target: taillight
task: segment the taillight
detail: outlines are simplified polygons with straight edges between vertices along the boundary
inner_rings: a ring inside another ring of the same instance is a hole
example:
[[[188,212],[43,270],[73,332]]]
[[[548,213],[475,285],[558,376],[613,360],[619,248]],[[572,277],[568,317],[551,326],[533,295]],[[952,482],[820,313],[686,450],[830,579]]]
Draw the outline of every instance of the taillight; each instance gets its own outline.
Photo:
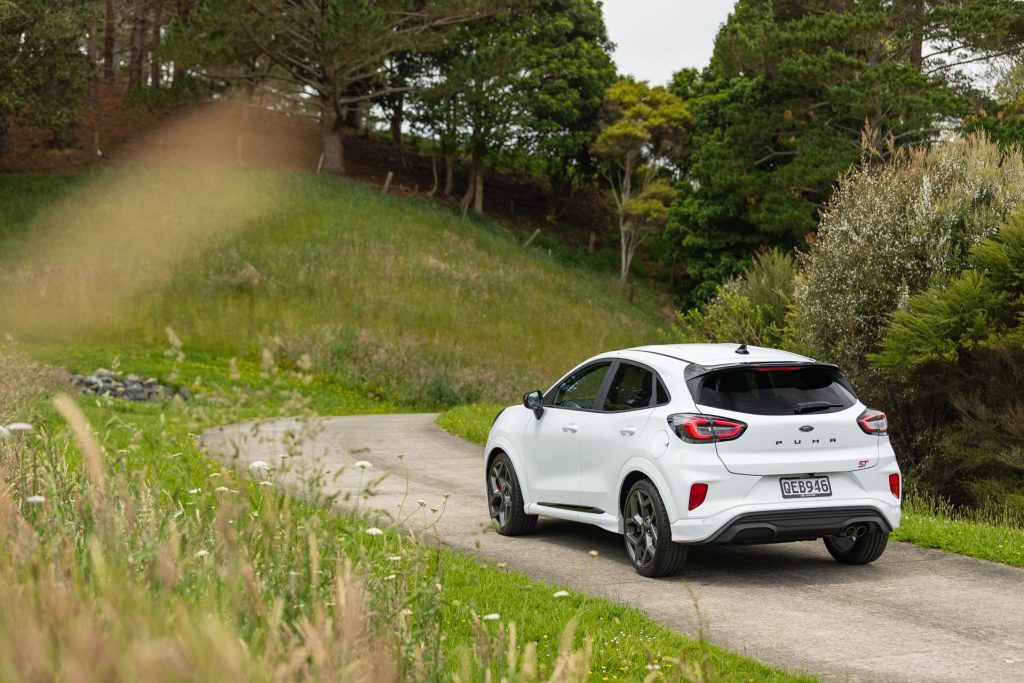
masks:
[[[706,498],[708,490],[708,484],[704,483],[696,483],[691,485],[689,494],[688,509],[691,511],[702,505]]]
[[[743,433],[747,426],[745,423],[721,417],[700,415],[701,414],[671,414],[667,419],[670,426],[679,438],[689,443],[709,443],[736,439]]]
[[[889,484],[892,495],[898,499],[900,498],[901,490],[901,482],[899,473],[891,473],[889,476]],[[691,500],[692,498],[692,491],[691,493]]]
[[[875,435],[883,435],[887,433],[887,418],[884,412],[871,409],[865,409],[857,419],[858,424],[864,433]]]

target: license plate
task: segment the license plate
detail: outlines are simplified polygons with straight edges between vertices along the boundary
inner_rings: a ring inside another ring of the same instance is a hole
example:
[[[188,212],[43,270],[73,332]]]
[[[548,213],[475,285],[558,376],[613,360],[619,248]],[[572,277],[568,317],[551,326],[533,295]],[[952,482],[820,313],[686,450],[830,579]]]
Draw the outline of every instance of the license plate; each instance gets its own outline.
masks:
[[[831,489],[829,479],[826,475],[819,477],[785,478],[780,479],[780,484],[783,498],[827,497],[831,495]]]

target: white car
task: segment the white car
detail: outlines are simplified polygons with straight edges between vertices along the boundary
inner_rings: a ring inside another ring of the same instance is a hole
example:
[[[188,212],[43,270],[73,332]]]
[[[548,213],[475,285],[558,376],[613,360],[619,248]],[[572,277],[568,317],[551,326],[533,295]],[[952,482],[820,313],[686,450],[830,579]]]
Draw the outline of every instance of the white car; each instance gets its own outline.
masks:
[[[490,515],[499,533],[510,536],[532,532],[540,515],[588,523],[623,535],[628,556],[639,574],[653,577],[674,574],[684,562],[691,544],[760,543],[822,539],[834,559],[846,564],[866,564],[879,558],[901,517],[901,474],[887,434],[886,415],[862,405],[836,367],[785,351],[734,344],[647,345],[598,355],[575,367],[546,392],[534,391],[524,395],[523,404],[506,408],[494,420],[485,449],[485,485]]]

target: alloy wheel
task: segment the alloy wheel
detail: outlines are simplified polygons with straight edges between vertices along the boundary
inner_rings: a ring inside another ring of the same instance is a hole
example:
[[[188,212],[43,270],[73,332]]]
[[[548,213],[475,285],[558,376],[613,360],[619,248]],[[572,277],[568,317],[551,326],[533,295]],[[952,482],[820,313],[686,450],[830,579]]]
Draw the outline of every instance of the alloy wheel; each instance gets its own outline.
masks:
[[[627,550],[633,563],[640,567],[647,567],[655,561],[658,538],[657,521],[654,503],[650,496],[640,489],[634,489],[626,500],[624,527]]]
[[[508,468],[504,462],[497,460],[491,467],[488,478],[488,489],[489,511],[491,516],[497,523],[500,528],[505,526],[511,514],[513,501],[511,483],[511,476]]]

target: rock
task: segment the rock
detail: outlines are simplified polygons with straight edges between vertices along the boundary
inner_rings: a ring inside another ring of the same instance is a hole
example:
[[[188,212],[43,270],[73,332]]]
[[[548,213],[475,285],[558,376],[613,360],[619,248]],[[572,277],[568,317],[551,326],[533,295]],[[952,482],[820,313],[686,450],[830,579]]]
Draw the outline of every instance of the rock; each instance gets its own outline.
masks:
[[[86,395],[108,396],[141,402],[157,402],[179,398],[187,400],[193,397],[186,388],[160,384],[157,378],[151,377],[144,379],[141,375],[130,373],[123,376],[103,368],[99,368],[89,374],[64,374],[65,379],[78,388]]]

